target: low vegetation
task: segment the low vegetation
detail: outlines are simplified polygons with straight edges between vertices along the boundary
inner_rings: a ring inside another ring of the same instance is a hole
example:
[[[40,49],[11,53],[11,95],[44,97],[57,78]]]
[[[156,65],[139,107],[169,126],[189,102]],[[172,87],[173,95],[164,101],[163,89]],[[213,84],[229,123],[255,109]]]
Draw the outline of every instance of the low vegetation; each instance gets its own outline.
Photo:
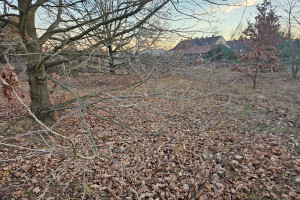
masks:
[[[155,199],[294,199],[300,198],[299,185],[299,144],[299,112],[300,100],[299,96],[300,82],[283,73],[275,74],[266,73],[257,75],[260,82],[256,90],[251,90],[251,83],[235,74],[228,68],[215,69],[207,66],[202,66],[164,74],[154,74],[154,78],[132,91],[127,89],[106,93],[107,97],[114,95],[114,99],[99,102],[93,106],[101,109],[88,109],[94,115],[85,115],[87,124],[90,129],[99,152],[99,158],[87,159],[74,157],[72,146],[67,141],[44,130],[38,123],[28,116],[28,112],[16,101],[8,101],[1,93],[0,172],[0,194],[2,199]],[[91,155],[91,142],[84,127],[74,109],[56,112],[58,122],[52,127],[56,132],[73,139],[76,143],[79,153],[86,156]],[[132,82],[132,78],[107,75],[80,75],[69,79],[74,91],[88,91],[93,84],[93,90],[103,91],[111,87],[124,86]],[[56,103],[73,98],[66,92],[61,91],[51,94],[52,103]],[[24,95],[23,101],[29,106],[28,84],[22,81],[18,88]],[[116,98],[131,94],[136,97],[120,99]],[[91,84],[81,85],[88,77]],[[121,124],[111,123],[113,121]]]

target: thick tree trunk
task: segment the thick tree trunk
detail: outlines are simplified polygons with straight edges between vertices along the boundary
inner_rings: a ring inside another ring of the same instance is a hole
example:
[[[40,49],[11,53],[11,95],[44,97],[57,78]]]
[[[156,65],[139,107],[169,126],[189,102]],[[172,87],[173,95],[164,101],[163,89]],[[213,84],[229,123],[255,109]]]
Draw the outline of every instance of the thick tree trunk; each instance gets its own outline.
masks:
[[[45,68],[43,65],[37,66],[43,54],[42,47],[42,43],[38,40],[37,29],[35,26],[35,17],[38,6],[33,6],[33,0],[18,0],[19,16],[19,34],[24,42],[26,49],[27,54],[26,58],[28,62],[27,67],[28,83],[29,81],[31,104],[31,111],[35,114],[37,118],[46,123],[50,123],[54,122],[54,113],[46,113],[45,111],[51,109],[51,104],[48,91],[47,84],[47,78]]]
[[[28,69],[28,78],[30,90],[31,104],[31,109],[33,113],[37,116],[37,118],[46,123],[50,123],[54,122],[54,115],[53,113],[45,112],[45,110],[47,110],[51,108],[51,104],[47,85],[47,78],[45,68],[44,66],[40,67],[37,71],[33,66],[29,66]]]

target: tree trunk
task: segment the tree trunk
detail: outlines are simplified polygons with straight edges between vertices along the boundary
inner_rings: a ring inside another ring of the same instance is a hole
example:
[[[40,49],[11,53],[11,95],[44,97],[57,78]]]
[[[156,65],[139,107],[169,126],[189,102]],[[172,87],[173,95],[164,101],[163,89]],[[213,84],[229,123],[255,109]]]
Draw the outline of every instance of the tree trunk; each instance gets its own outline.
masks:
[[[110,72],[111,74],[115,74],[115,70],[114,59],[113,55],[114,57],[114,52],[112,48],[112,45],[108,45],[107,48],[108,46],[109,54],[109,62]]]
[[[297,74],[299,71],[299,60],[298,63],[295,65],[295,69],[293,77],[296,78],[297,78]]]
[[[293,61],[295,61],[294,57],[292,57],[292,61],[291,65],[292,71],[292,77],[295,78],[295,62]]]
[[[253,78],[253,89],[257,88],[256,87],[257,79],[258,69],[256,69],[255,74]]]
[[[35,26],[35,17],[38,6],[33,6],[33,0],[18,0],[19,16],[19,34],[24,42],[26,49],[27,54],[26,58],[28,62],[27,67],[28,83],[29,81],[31,104],[31,110],[36,117],[40,120],[48,124],[54,123],[54,113],[44,112],[51,108],[51,104],[47,86],[47,77],[44,65],[37,66],[43,54],[42,47],[42,43],[38,39],[37,30]]]
[[[50,124],[54,122],[54,113],[46,112],[44,111],[51,108],[51,104],[47,85],[47,77],[44,65],[37,70],[36,70],[34,66],[28,66],[28,80],[30,89],[31,105],[31,109],[33,113],[37,116],[37,118],[46,123]]]

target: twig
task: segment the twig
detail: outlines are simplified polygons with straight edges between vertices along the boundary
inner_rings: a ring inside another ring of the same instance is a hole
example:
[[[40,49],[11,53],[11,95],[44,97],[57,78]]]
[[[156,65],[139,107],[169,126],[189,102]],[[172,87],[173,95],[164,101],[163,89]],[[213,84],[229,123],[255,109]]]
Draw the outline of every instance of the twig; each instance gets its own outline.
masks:
[[[55,135],[67,140],[71,143],[75,157],[81,158],[84,159],[93,159],[97,157],[100,158],[100,157],[104,158],[108,158],[105,156],[96,155],[90,156],[85,156],[78,153],[77,150],[75,142],[70,138],[59,133],[58,133],[50,128],[42,122],[32,113],[30,109],[22,100],[12,86],[11,88],[14,94],[20,103],[26,108],[28,112],[38,124],[42,126],[45,130]],[[32,149],[15,145],[10,144],[0,143],[0,145],[2,145],[20,148],[23,149],[28,149],[26,150],[45,152],[50,152],[47,150],[40,150]],[[10,87],[10,85],[0,77],[1,82],[5,85],[9,87]]]

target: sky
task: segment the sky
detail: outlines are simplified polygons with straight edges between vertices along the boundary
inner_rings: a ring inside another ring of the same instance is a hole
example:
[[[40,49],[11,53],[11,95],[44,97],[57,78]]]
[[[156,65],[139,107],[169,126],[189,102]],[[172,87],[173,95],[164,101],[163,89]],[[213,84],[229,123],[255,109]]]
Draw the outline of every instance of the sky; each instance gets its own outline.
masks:
[[[219,35],[223,36],[225,40],[229,41],[230,40],[239,38],[241,33],[247,26],[247,20],[254,21],[254,18],[257,14],[256,5],[262,4],[263,0],[191,0],[175,0],[172,2],[178,2],[177,12],[171,4],[169,4],[170,14],[167,14],[166,18],[170,20],[165,24],[171,29],[176,30],[174,34],[166,35],[167,36],[160,41],[160,47],[169,49],[174,47],[181,40],[189,38],[203,37],[215,35]],[[43,26],[47,20],[43,19],[35,21]],[[212,5],[212,4],[208,1],[226,5]],[[236,29],[237,31],[233,38],[232,35]],[[192,18],[191,15],[196,16],[196,18]],[[276,0],[284,2],[286,0]],[[186,14],[184,15],[179,13],[181,12]],[[199,5],[196,5],[198,1]],[[299,31],[300,33],[300,26]]]
[[[214,6],[207,4],[202,7],[207,11],[212,12],[212,14],[203,18],[204,20],[199,21],[195,19],[187,19],[183,15],[175,14],[178,19],[179,20],[175,20],[169,24],[172,28],[179,30],[183,29],[187,31],[187,33],[180,36],[176,36],[169,39],[169,46],[174,46],[181,40],[185,39],[184,36],[191,38],[210,36],[215,35],[219,35],[223,36],[227,40],[235,39],[231,37],[237,28],[238,30],[234,38],[238,38],[240,32],[247,27],[247,20],[253,21],[255,16],[257,15],[256,5],[261,4],[264,0],[227,0],[223,1],[219,0],[215,0],[214,2],[218,2],[226,4],[234,4],[234,6],[222,5],[224,6]],[[191,5],[191,1],[186,1],[186,6],[183,6],[182,11],[184,8],[186,13],[203,13],[203,9],[195,5]],[[206,22],[207,19],[210,23]]]
[[[226,40],[230,40],[232,36],[231,37],[232,34],[238,27],[240,24],[244,30],[247,26],[247,22],[248,20],[253,21],[257,13],[256,5],[257,5],[263,2],[263,0],[249,0],[243,2],[243,5],[234,7],[232,7],[234,6],[221,8],[222,12],[219,13],[219,17],[221,18],[222,23],[219,24],[221,30],[223,30],[223,36]]]

